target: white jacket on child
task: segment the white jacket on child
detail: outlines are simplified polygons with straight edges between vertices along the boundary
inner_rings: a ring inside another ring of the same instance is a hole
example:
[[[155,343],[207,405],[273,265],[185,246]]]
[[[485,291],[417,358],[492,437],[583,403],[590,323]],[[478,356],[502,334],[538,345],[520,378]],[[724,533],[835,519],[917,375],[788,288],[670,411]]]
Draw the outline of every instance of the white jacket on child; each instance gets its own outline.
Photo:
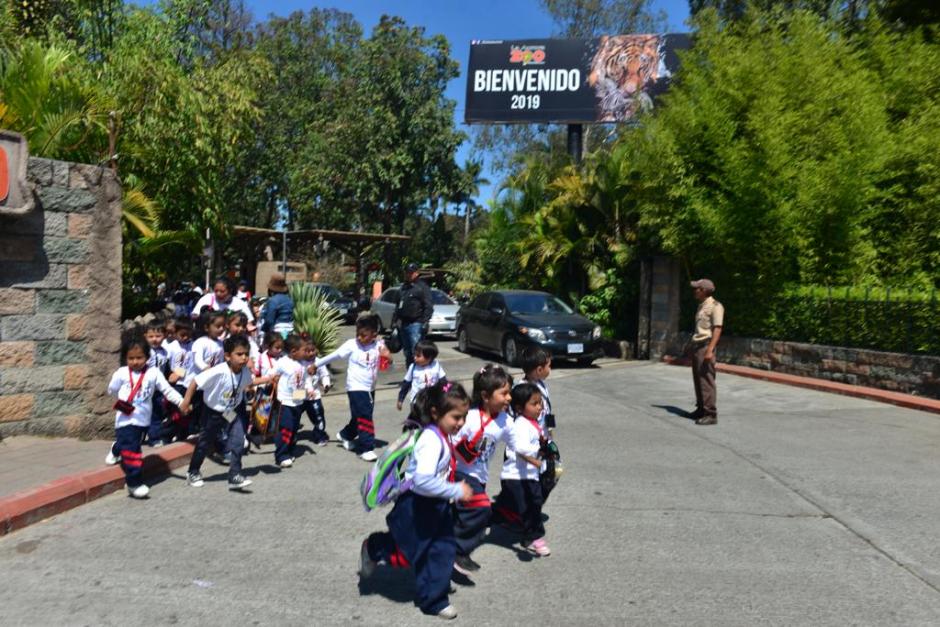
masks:
[[[324,366],[333,361],[339,359],[348,358],[348,364],[346,378],[346,391],[363,391],[372,392],[375,388],[380,357],[379,353],[380,347],[385,345],[381,339],[366,345],[362,345],[355,339],[350,339],[343,343],[336,351],[316,360],[316,367]]]
[[[176,383],[187,388],[196,373],[194,362],[193,347],[193,342],[180,343],[177,339],[168,346],[168,352],[170,372],[180,372],[182,376]]]
[[[204,336],[197,339],[194,343],[192,348],[193,354],[193,362],[196,374],[223,363],[224,359],[223,342],[218,339],[214,339],[208,336]]]
[[[252,379],[249,367],[243,367],[238,373],[234,373],[228,364],[224,362],[198,374],[194,379],[198,389],[203,390],[203,401],[207,407],[217,412],[224,413],[235,410],[243,401],[246,388],[251,384]]]
[[[161,372],[155,368],[146,368],[138,373],[132,371],[126,366],[120,368],[113,374],[108,387],[108,395],[127,402],[133,388],[140,382],[139,387],[131,402],[135,410],[130,414],[124,414],[120,411],[116,411],[115,418],[115,427],[120,428],[129,425],[147,427],[151,424],[152,412],[152,401],[155,390],[159,390],[169,402],[177,406],[182,403],[182,397],[167,381]]]
[[[405,375],[403,380],[411,384],[408,396],[410,402],[413,403],[416,396],[421,390],[432,386],[442,379],[446,377],[446,373],[439,363],[437,358],[430,363],[423,366],[419,366],[414,363],[410,365]]]
[[[294,407],[302,405],[306,398],[304,384],[306,369],[303,364],[285,355],[276,361],[272,373],[279,375],[277,387],[277,400],[284,406]]]
[[[511,422],[511,428],[513,432],[513,449],[515,453],[520,453],[532,458],[537,458],[541,447],[542,432],[536,421],[532,421],[520,415]],[[500,476],[501,480],[539,480],[540,468],[536,467],[517,455],[505,458]]]
[[[413,480],[412,492],[422,496],[450,500],[456,500],[462,498],[462,491],[459,484],[448,481],[452,464],[450,447],[445,445],[442,439],[449,436],[443,435],[433,427],[428,427],[422,431],[414,447],[410,462],[405,474],[405,478]]]
[[[452,440],[456,443],[464,438],[471,440],[479,431],[482,425],[486,422],[482,438],[480,443],[481,453],[470,465],[457,455],[457,471],[476,478],[484,486],[488,481],[489,463],[495,451],[497,442],[502,440],[506,445],[508,451],[515,448],[513,437],[512,420],[504,411],[491,420],[479,409],[471,409],[468,413],[464,425]]]
[[[322,394],[321,389],[331,385],[331,376],[327,367],[323,366],[316,367],[311,375],[309,367],[315,365],[315,361],[302,360],[300,363],[305,367],[304,384],[307,400],[322,400]]]

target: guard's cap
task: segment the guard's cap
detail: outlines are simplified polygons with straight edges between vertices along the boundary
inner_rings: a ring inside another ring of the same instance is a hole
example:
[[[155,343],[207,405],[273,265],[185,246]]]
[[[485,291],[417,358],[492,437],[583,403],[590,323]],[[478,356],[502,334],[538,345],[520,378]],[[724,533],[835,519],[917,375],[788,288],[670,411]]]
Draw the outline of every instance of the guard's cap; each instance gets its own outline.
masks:
[[[715,285],[711,280],[706,278],[702,278],[691,282],[690,285],[694,288],[701,288],[709,292],[715,292]]]
[[[419,269],[419,265],[414,262],[410,262],[404,266],[404,270],[406,273],[410,273],[417,272]]]

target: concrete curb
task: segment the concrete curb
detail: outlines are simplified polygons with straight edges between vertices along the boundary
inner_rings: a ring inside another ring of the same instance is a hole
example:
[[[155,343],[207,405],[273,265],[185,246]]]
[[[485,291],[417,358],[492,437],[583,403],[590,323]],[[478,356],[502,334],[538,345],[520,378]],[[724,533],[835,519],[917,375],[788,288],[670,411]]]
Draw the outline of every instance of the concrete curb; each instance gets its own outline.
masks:
[[[124,488],[124,474],[120,466],[110,466],[78,473],[61,478],[37,487],[21,491],[0,499],[0,536],[4,535],[114,492]],[[155,450],[144,457],[143,473],[147,479],[168,474],[171,470],[188,463],[195,446],[187,442],[180,442]]]
[[[869,387],[857,386],[831,381],[727,364],[718,363],[716,368],[718,372],[799,387],[886,403],[906,408],[940,414],[940,400],[921,397]],[[689,358],[665,356],[663,362],[671,365],[690,366]]]

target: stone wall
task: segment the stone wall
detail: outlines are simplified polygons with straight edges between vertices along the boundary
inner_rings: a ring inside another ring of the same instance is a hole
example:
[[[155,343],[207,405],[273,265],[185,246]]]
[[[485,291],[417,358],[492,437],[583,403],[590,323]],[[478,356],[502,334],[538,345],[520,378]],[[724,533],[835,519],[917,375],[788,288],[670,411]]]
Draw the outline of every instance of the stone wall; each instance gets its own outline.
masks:
[[[811,344],[727,336],[722,336],[718,348],[719,362],[790,374],[817,378],[940,399],[940,356],[913,355]],[[679,335],[682,343],[689,337],[688,332]]]
[[[23,433],[108,438],[113,428],[112,400],[106,396],[107,382],[118,364],[121,296],[121,188],[109,169],[30,157],[27,178],[35,186],[38,199],[35,210],[23,217],[0,216],[0,436]]]

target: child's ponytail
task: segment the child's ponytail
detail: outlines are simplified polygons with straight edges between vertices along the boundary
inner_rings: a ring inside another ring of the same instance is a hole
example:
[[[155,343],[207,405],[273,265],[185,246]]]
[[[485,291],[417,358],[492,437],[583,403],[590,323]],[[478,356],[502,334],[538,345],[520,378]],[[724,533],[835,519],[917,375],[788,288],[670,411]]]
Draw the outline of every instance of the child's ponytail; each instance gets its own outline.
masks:
[[[492,395],[496,391],[508,384],[512,388],[513,380],[509,373],[499,365],[488,363],[475,373],[473,379],[473,391],[471,405],[476,408],[482,407],[484,393],[488,396]]]

